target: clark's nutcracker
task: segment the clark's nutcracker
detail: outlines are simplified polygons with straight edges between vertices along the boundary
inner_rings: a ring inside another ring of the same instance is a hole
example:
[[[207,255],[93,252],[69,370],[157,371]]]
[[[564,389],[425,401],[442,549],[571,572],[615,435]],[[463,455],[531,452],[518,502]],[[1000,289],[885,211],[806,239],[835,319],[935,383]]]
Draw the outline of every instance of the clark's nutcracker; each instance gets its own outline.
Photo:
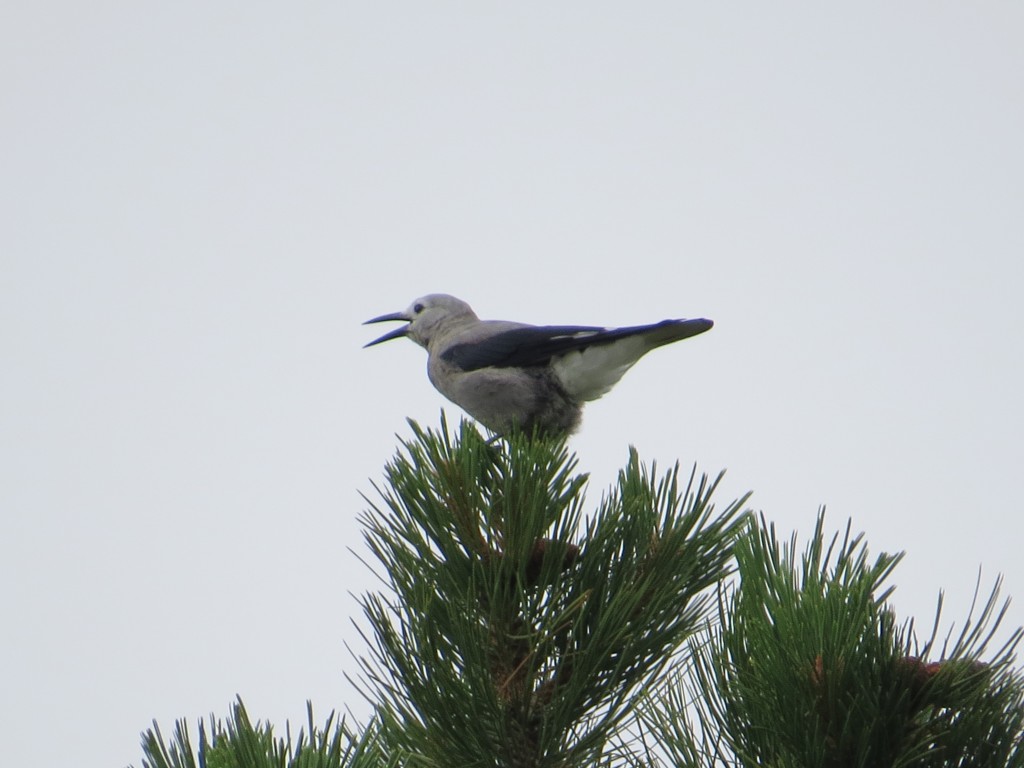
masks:
[[[479,320],[468,304],[450,295],[432,294],[415,300],[406,311],[387,314],[368,320],[365,324],[405,320],[406,324],[365,345],[367,347],[405,335],[428,351],[428,378],[442,394],[491,430],[504,435],[514,428],[566,436],[578,428],[583,403],[603,396],[639,358],[654,348],[705,332],[714,325],[708,319],[675,319],[649,325],[611,329],[580,326],[534,326],[516,322]]]

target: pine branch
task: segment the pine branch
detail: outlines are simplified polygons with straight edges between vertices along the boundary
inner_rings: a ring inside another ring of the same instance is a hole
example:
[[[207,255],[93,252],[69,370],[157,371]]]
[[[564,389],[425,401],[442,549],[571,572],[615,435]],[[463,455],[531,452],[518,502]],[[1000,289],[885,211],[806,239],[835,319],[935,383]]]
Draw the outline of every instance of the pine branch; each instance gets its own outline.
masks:
[[[575,462],[561,442],[514,436],[500,447],[489,443],[464,422],[457,439],[413,425],[414,436],[388,466],[383,509],[374,505],[362,516],[368,545],[384,568],[390,595],[367,595],[361,601],[372,631],[370,656],[362,659],[364,694],[381,706],[389,742],[410,756],[410,765],[568,766],[604,764],[610,742],[630,710],[634,693],[657,677],[671,656],[704,620],[711,603],[704,591],[724,578],[731,568],[731,545],[742,526],[741,499],[716,515],[709,499],[717,483],[692,473],[684,486],[676,469],[659,478],[645,469],[634,451],[617,484],[587,520],[584,516],[585,475],[574,475]]]
[[[293,738],[286,723],[286,738],[275,739],[271,726],[251,722],[243,704],[239,698],[226,722],[216,721],[211,715],[208,726],[200,720],[198,744],[194,746],[185,720],[177,721],[171,740],[165,739],[157,724],[143,735],[143,768],[388,768],[399,765],[397,759],[386,758],[380,748],[378,729],[371,726],[358,736],[350,732],[342,721],[335,724],[333,712],[321,728],[314,723],[312,705],[307,703],[307,727]]]
[[[798,554],[795,536],[787,545],[779,543],[773,527],[754,523],[736,545],[739,585],[719,597],[719,626],[709,626],[706,646],[694,649],[696,665],[647,704],[644,722],[663,735],[667,749],[683,765],[798,766],[820,768],[915,766],[1018,766],[1024,764],[1024,683],[1011,666],[1022,632],[1018,629],[987,663],[980,660],[1006,609],[998,600],[998,581],[973,624],[971,616],[954,642],[947,638],[938,661],[925,660],[936,648],[936,630],[925,644],[918,645],[911,622],[900,627],[885,601],[892,589],[884,585],[902,555],[881,554],[871,562],[861,536],[833,537],[827,545],[820,514],[813,538],[802,555]],[[697,722],[685,710],[691,707]]]

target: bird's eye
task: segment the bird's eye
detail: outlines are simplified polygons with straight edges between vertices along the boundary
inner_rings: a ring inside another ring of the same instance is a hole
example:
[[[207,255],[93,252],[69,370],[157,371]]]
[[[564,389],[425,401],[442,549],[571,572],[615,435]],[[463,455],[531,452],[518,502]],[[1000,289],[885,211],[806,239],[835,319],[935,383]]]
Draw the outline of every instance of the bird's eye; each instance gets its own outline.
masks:
[[[415,313],[417,314],[421,313],[424,309],[424,305],[421,303],[416,303],[413,308]]]

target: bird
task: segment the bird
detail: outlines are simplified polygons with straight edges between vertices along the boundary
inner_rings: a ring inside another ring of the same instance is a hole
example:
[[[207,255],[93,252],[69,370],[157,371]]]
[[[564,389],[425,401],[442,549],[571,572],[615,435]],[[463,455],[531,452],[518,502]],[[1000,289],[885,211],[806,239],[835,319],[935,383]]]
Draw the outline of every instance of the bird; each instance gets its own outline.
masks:
[[[540,326],[510,321],[480,320],[468,303],[448,294],[430,294],[417,299],[405,310],[381,315],[365,321],[364,325],[402,320],[405,324],[364,345],[368,347],[405,336],[428,351],[427,377],[438,391],[499,437],[516,430],[565,437],[579,429],[584,403],[604,396],[643,355],[658,347],[706,332],[714,325],[710,319],[670,319],[648,325],[613,328],[585,326]]]

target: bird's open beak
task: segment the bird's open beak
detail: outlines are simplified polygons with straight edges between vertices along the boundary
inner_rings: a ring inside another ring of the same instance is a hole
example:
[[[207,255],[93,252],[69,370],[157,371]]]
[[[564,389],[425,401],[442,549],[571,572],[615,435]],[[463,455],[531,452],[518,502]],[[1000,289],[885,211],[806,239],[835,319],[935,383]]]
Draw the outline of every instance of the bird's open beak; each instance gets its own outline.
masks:
[[[391,331],[372,341],[364,345],[364,348],[407,335],[408,329],[407,325]],[[405,314],[401,312],[396,312],[379,316],[364,322],[363,325],[391,321],[398,321],[409,322],[410,318]]]

